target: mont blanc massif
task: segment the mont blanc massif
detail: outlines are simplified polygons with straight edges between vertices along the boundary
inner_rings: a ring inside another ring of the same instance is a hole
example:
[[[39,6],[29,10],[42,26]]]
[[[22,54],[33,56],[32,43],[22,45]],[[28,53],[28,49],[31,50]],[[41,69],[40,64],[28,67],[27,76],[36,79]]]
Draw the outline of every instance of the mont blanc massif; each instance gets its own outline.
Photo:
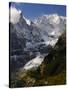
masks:
[[[54,85],[65,84],[66,82],[66,77],[65,79],[66,73],[65,73],[66,71],[66,17],[58,15],[57,13],[49,14],[45,14],[37,17],[32,20],[30,20],[25,17],[23,12],[20,11],[22,10],[18,10],[14,7],[11,7],[11,9],[9,13],[10,15],[9,25],[9,29],[10,41],[9,39],[10,45],[10,87],[22,87],[39,86]]]

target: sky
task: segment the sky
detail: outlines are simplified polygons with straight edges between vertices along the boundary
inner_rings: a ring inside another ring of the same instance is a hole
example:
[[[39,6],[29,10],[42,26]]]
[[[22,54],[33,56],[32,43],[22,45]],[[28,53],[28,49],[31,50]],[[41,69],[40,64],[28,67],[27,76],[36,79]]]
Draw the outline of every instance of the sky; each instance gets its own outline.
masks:
[[[45,14],[52,14],[56,13],[61,16],[66,16],[66,6],[62,5],[58,5],[46,4],[41,4],[27,3],[19,3],[11,2],[13,3],[9,3],[9,7],[15,7],[17,9],[21,10],[25,17],[29,19],[32,19]]]

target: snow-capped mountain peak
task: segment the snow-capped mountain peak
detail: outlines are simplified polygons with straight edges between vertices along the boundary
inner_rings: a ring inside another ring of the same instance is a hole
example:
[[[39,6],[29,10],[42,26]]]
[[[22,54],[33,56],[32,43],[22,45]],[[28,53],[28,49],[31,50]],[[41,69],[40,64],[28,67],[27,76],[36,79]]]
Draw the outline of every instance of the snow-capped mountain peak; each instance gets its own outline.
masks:
[[[47,23],[55,25],[56,24],[60,24],[61,23],[60,19],[62,19],[63,22],[65,19],[65,17],[64,16],[60,16],[56,13],[52,14],[47,14],[49,15],[45,14],[41,16],[40,16],[34,20],[34,23],[37,24],[42,23],[40,24],[45,23],[46,24]]]
[[[57,37],[61,35],[64,30],[65,26],[64,27],[65,21],[65,17],[61,16],[60,16],[57,14],[50,14],[48,15],[43,15],[35,19],[34,22],[35,23],[37,27],[41,29],[41,34],[42,32],[44,36],[45,32],[44,34],[45,31],[49,36],[53,36]]]
[[[29,26],[31,23],[31,21],[23,16],[24,19]]]
[[[49,15],[49,18],[48,16],[50,24],[59,24],[60,22],[60,16],[59,18],[58,14],[51,14],[53,15]]]

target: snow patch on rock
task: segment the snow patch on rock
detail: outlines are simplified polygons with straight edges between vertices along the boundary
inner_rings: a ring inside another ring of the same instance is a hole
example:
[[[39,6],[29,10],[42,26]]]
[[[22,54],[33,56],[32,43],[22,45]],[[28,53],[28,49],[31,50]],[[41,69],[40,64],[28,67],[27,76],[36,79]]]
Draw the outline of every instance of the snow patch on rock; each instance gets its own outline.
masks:
[[[33,68],[37,68],[42,62],[44,59],[44,57],[42,56],[37,56],[37,57],[31,60],[26,64],[25,65],[23,68],[25,70],[29,70]]]
[[[31,23],[30,20],[26,18],[23,16],[23,17],[28,25],[32,24]]]

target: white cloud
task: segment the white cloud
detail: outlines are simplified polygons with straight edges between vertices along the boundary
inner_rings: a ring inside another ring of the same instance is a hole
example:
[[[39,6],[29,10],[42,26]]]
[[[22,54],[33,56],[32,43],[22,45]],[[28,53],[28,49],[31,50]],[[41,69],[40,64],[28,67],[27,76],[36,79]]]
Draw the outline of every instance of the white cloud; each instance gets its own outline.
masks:
[[[21,10],[17,10],[15,7],[11,7],[10,10],[10,22],[14,24],[17,24],[15,23],[19,22]]]

